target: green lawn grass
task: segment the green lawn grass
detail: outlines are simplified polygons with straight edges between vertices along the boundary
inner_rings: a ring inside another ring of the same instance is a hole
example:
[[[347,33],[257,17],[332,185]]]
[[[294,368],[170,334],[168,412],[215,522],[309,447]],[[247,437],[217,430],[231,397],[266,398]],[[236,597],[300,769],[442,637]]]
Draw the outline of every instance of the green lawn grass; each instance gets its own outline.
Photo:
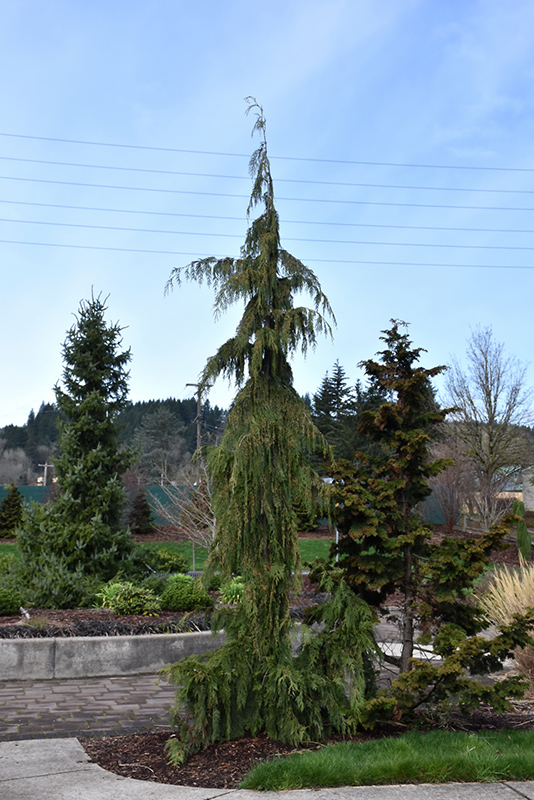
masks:
[[[327,558],[330,551],[331,541],[322,539],[299,539],[298,545],[302,561],[307,562],[312,560],[317,557]],[[192,546],[190,542],[174,542],[156,542],[151,545],[157,549],[166,548],[184,556],[188,559],[190,570],[192,567]],[[196,570],[203,570],[207,556],[207,552],[203,547],[196,546],[195,550],[196,562]],[[17,545],[14,541],[13,543],[0,543],[0,553],[5,552],[5,553],[12,552],[18,553]]]
[[[341,743],[325,747],[318,751],[309,751],[259,764],[245,777],[240,788],[275,791],[313,787],[329,787],[415,783],[474,782],[490,782],[502,780],[534,780],[534,731],[515,731],[468,733],[447,731],[413,732],[402,736],[358,743]]]
[[[316,558],[321,558],[328,559],[333,540],[321,539],[308,539],[302,538],[298,540],[299,552],[303,563],[311,561]]]
[[[185,557],[188,561],[189,565],[189,569],[192,569],[193,560],[192,555],[192,546],[191,542],[178,542],[166,541],[164,542],[155,542],[152,546],[157,549],[168,549]],[[206,549],[195,545],[195,566],[196,570],[203,570],[208,553]]]
[[[320,539],[299,539],[298,544],[302,562],[308,562],[317,557],[328,558],[329,553],[332,542],[328,540]],[[189,563],[190,569],[192,569],[192,546],[190,542],[157,542],[152,545],[158,549],[163,548],[169,549],[186,557]],[[195,550],[196,562],[196,570],[203,570],[207,555],[207,551],[203,548],[196,546]]]

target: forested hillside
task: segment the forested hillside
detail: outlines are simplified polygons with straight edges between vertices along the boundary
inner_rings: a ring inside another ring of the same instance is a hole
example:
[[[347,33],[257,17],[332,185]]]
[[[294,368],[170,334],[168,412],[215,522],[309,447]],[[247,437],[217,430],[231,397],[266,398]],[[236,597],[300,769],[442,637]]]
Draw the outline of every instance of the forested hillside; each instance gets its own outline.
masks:
[[[131,403],[120,413],[121,438],[125,445],[136,444],[139,448],[141,468],[148,473],[146,478],[160,482],[162,462],[166,465],[165,474],[171,479],[170,471],[175,470],[188,461],[196,447],[196,425],[197,403],[195,398],[183,399],[168,398],[164,400],[153,400]],[[0,430],[0,484],[6,484],[12,481],[20,485],[34,483],[43,473],[43,464],[49,462],[56,452],[59,435],[58,422],[58,411],[54,403],[42,403],[37,413],[32,409],[24,426],[8,425]],[[226,411],[205,401],[201,410],[201,435],[203,444],[213,443],[224,427]]]

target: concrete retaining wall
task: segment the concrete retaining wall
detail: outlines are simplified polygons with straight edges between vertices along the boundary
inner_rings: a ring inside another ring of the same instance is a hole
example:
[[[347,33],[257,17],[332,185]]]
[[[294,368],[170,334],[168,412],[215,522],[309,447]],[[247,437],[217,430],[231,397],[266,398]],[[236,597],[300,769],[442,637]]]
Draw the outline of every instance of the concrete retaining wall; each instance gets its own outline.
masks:
[[[156,672],[168,664],[173,663],[188,655],[205,653],[218,647],[224,642],[224,633],[213,635],[208,631],[182,634],[164,634],[111,637],[82,637],[0,640],[0,680],[46,679],[127,675]]]

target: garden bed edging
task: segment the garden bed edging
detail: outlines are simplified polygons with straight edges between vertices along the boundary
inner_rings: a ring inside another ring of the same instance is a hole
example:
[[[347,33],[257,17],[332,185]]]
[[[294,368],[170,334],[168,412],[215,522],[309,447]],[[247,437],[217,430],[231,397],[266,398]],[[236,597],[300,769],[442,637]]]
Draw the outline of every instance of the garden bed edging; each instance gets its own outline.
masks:
[[[162,668],[187,656],[204,654],[219,647],[224,643],[224,633],[192,632],[193,633],[118,636],[114,637],[87,637],[19,639],[0,640],[0,680],[28,680],[61,678],[78,678],[156,673]]]

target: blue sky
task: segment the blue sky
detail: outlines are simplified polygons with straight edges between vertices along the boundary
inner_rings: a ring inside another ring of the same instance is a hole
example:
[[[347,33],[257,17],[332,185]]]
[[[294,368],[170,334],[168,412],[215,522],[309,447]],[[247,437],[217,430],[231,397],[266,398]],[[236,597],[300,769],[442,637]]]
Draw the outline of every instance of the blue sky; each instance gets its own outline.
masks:
[[[284,246],[315,271],[338,319],[333,341],[321,340],[315,352],[294,361],[295,388],[313,393],[337,358],[353,382],[360,376],[356,365],[379,350],[379,334],[393,318],[409,321],[414,344],[426,348],[425,365],[445,364],[464,354],[471,327],[490,325],[509,353],[529,362],[532,345],[534,225],[534,5],[526,0],[378,0],[274,0],[266,5],[243,0],[154,1],[0,0],[0,60],[4,79],[0,86],[0,261],[2,278],[0,424],[23,424],[30,410],[53,398],[52,387],[61,375],[61,346],[80,301],[94,291],[108,297],[109,319],[125,325],[124,344],[132,348],[130,388],[132,400],[191,396],[184,384],[195,381],[207,358],[234,332],[239,308],[214,323],[210,290],[187,284],[165,298],[163,289],[172,269],[203,255],[238,255],[246,230],[248,158],[258,142],[250,139],[252,119],[244,116],[246,95],[254,95],[265,109],[269,150]],[[227,406],[233,391],[222,383],[213,388],[210,401]],[[123,145],[115,147],[57,140]]]

